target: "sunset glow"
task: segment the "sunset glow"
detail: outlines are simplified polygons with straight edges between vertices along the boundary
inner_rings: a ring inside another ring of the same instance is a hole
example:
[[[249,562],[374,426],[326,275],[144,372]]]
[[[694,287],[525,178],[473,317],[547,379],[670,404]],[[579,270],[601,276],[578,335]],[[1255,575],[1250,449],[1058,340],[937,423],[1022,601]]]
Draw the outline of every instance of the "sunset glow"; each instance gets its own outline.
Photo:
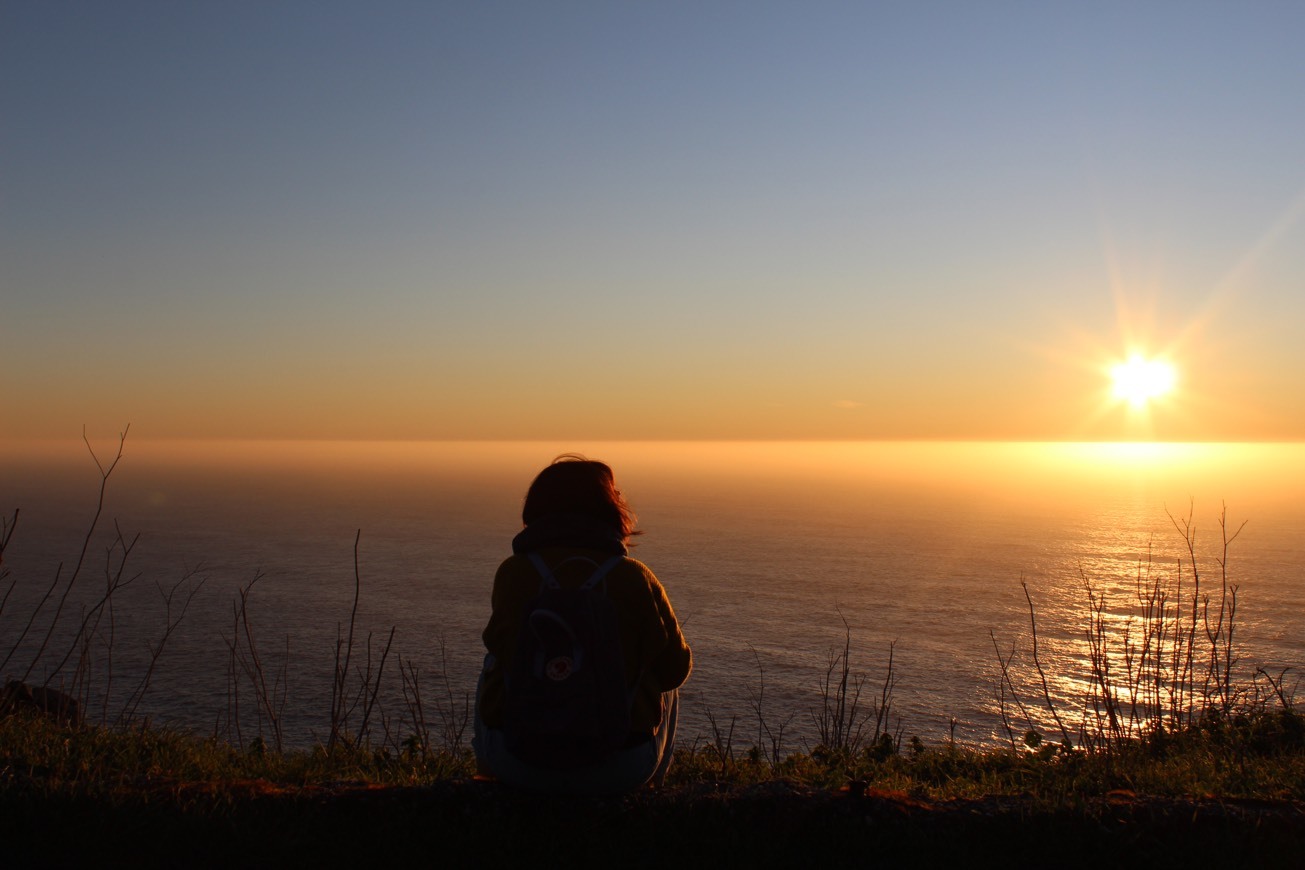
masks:
[[[1128,402],[1135,407],[1145,406],[1149,401],[1169,394],[1174,388],[1177,377],[1174,367],[1170,363],[1156,359],[1146,359],[1139,355],[1133,355],[1126,361],[1115,365],[1111,371],[1114,396]]]

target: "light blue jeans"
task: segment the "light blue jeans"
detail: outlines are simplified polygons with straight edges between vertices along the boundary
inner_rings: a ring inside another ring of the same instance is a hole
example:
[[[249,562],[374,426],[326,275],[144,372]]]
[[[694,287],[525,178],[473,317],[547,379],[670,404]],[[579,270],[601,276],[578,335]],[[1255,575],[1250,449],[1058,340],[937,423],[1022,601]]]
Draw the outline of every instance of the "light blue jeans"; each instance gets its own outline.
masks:
[[[480,697],[484,681],[484,670],[478,683],[472,743],[479,768],[505,783],[531,790],[580,795],[606,795],[630,792],[650,782],[661,787],[673,756],[674,736],[678,715],[678,690],[662,693],[662,724],[651,740],[619,751],[596,767],[565,770],[544,769],[526,763],[513,756],[506,747],[502,730],[486,728],[480,716]],[[487,655],[486,668],[492,663]]]

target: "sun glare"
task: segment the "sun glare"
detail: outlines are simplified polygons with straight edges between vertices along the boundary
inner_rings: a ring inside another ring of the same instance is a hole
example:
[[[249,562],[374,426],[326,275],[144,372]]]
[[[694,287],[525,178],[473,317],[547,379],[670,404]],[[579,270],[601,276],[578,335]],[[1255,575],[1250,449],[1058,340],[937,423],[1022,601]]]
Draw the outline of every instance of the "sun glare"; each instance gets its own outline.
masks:
[[[1134,355],[1127,360],[1114,366],[1111,370],[1114,397],[1127,401],[1132,405],[1139,408],[1145,406],[1150,400],[1161,397],[1172,391],[1176,381],[1176,372],[1172,365],[1161,360],[1144,358],[1139,355]]]

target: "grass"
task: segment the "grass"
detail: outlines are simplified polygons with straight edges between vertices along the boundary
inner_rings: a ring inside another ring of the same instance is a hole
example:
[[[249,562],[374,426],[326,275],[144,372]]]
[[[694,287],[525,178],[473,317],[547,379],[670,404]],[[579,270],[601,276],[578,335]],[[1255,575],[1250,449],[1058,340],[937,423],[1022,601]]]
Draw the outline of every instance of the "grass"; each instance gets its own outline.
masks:
[[[752,748],[724,762],[707,748],[681,748],[665,790],[607,799],[547,799],[475,780],[469,755],[340,748],[285,752],[251,750],[169,729],[68,727],[41,716],[19,714],[0,720],[0,829],[10,853],[31,866],[105,865],[156,866],[290,866],[394,863],[508,866],[535,850],[585,866],[594,863],[780,866],[794,862],[850,865],[873,853],[879,860],[966,861],[967,867],[1016,861],[1069,866],[1090,859],[1121,865],[1119,850],[1158,866],[1226,854],[1234,867],[1248,860],[1278,860],[1305,846],[1305,723],[1296,713],[1273,713],[1202,726],[1109,752],[981,750],[947,745],[885,755],[873,751],[795,753],[773,764]]]
[[[1117,748],[1109,753],[1060,750],[1017,752],[944,745],[882,756],[870,748],[854,754],[817,749],[811,753],[794,753],[775,763],[763,760],[755,747],[725,761],[708,748],[680,747],[666,787],[671,790],[709,785],[744,787],[780,782],[811,789],[875,788],[935,801],[994,795],[1021,795],[1050,805],[1120,789],[1172,797],[1211,795],[1249,799],[1305,800],[1305,718],[1293,711],[1207,723],[1190,731]],[[471,753],[427,752],[393,753],[386,749],[346,748],[275,752],[256,746],[242,752],[225,742],[165,728],[111,729],[63,726],[43,716],[22,713],[0,719],[0,790],[35,789],[44,793],[112,797],[132,788],[164,783],[208,783],[216,790],[257,780],[283,787],[327,787],[345,783],[375,786],[422,786],[449,779],[471,779],[475,772]]]

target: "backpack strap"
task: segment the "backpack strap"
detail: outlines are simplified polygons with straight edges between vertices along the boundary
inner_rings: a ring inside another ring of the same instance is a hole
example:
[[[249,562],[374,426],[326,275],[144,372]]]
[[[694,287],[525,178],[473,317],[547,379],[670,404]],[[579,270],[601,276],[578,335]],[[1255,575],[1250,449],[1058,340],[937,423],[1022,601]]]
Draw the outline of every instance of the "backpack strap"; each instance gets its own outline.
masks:
[[[558,567],[573,561],[583,561],[595,566],[595,570],[588,580],[580,587],[580,591],[587,591],[595,588],[599,582],[605,583],[606,575],[618,564],[624,560],[624,556],[619,554],[612,556],[600,564],[584,556],[572,556],[559,563]],[[541,588],[557,589],[561,588],[552,570],[537,552],[529,552],[529,557],[542,579]]]
[[[546,588],[559,589],[560,585],[556,580],[552,571],[540,555],[536,552],[529,552],[529,557],[542,578],[541,589]]]
[[[620,555],[613,555],[596,568],[595,572],[591,576],[580,588],[582,590],[590,590],[596,587],[601,581],[604,585],[604,594],[606,591],[606,576],[615,566],[624,560],[624,556]]]

